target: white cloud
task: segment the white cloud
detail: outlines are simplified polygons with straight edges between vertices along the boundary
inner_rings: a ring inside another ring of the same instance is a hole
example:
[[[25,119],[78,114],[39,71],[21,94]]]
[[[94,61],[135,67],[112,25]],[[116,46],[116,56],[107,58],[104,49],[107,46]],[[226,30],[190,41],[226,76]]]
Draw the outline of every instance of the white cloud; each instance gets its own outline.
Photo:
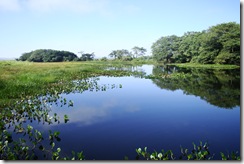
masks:
[[[0,12],[1,10],[8,11],[18,11],[20,8],[19,0],[0,0]]]

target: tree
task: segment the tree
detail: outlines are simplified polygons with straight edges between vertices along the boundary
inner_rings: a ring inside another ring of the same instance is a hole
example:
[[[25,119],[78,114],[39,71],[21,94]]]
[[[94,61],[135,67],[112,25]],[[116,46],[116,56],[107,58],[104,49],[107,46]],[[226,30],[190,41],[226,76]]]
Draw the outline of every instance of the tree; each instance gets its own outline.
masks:
[[[188,62],[207,64],[216,64],[214,63],[223,64],[233,64],[240,65],[240,25],[234,22],[230,22],[228,23],[224,23],[213,26],[208,29],[201,32],[189,32],[185,33],[182,37],[179,37],[174,35],[162,37],[152,44],[151,48],[152,48],[153,59],[157,61],[185,63]],[[137,51],[134,53],[137,54]]]
[[[200,54],[198,59],[200,63],[213,63],[232,64],[236,64],[240,63],[239,58],[240,60],[240,25],[236,23],[232,22],[228,23],[223,23],[209,28],[203,36]],[[226,57],[226,60],[223,59]]]
[[[186,32],[181,38],[180,44],[178,50],[178,55],[175,55],[174,57],[176,62],[180,63],[191,62],[192,58],[199,55],[199,49],[201,44],[199,40],[199,36],[201,35],[201,32]]]
[[[158,61],[171,62],[172,62],[172,58],[174,53],[177,53],[179,46],[179,44],[180,38],[175,35],[171,35],[171,36],[162,37],[154,43],[153,44],[151,48],[152,48],[152,50],[153,58]]]
[[[107,61],[108,60],[107,57],[103,57],[99,60],[103,61]]]
[[[133,53],[133,57],[136,58],[139,56],[141,56],[145,55],[145,53],[147,50],[145,48],[136,46],[132,48]]]
[[[29,60],[27,59],[31,56],[32,52],[27,52],[29,53],[23,53],[18,60],[23,61]]]
[[[127,57],[131,55],[129,51],[125,49],[120,49],[122,50],[114,50],[107,56],[114,57],[114,59],[123,59],[123,57]]]
[[[74,53],[66,51],[60,51],[48,49],[37,49],[39,50],[32,51],[28,53],[25,53],[20,56],[19,60],[23,61],[40,62],[57,62],[68,61],[72,61],[78,58]]]
[[[94,60],[95,55],[94,52],[92,53],[83,53],[81,57],[81,61],[89,61]]]
[[[130,56],[130,52],[128,50],[124,49],[120,50],[117,50],[118,59],[123,59],[123,57],[125,57]]]
[[[117,52],[118,51],[114,50],[107,56],[112,57],[114,57],[115,60],[117,57]]]

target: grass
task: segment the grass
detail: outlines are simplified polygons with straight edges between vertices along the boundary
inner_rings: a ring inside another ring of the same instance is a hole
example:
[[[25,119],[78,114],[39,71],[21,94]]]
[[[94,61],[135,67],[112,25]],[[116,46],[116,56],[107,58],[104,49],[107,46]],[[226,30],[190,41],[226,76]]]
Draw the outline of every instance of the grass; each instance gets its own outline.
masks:
[[[56,63],[58,62],[50,63],[38,63],[14,61],[0,61],[0,108],[2,104],[7,104],[11,103],[11,101],[27,95],[31,95],[45,89],[50,86],[61,81],[66,81],[82,79],[90,77],[103,76],[117,76],[132,75],[128,71],[116,70],[107,70],[106,68],[109,66],[122,66],[122,62],[104,62],[100,61],[84,62],[68,62]]]
[[[205,64],[189,63],[173,63],[169,64],[166,65],[173,65],[178,67],[189,68],[196,68],[211,69],[236,69],[240,68],[240,66],[234,65],[229,65],[213,64]]]

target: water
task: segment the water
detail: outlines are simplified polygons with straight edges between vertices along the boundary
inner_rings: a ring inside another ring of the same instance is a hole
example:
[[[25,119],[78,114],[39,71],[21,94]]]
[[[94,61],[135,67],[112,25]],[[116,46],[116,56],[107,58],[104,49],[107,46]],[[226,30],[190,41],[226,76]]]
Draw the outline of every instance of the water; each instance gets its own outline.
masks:
[[[225,78],[226,72],[208,72],[201,70],[184,70],[186,73],[190,71],[192,78],[190,82],[178,80],[168,82],[167,79],[148,79],[131,77],[99,77],[98,85],[110,85],[114,84],[118,86],[122,83],[122,88],[118,87],[104,91],[63,94],[61,96],[74,102],[74,107],[69,107],[65,106],[61,108],[53,106],[50,115],[57,113],[61,116],[68,115],[70,120],[67,124],[37,125],[43,131],[51,130],[60,131],[61,142],[56,145],[61,147],[63,155],[69,155],[72,150],[77,151],[83,151],[86,159],[107,160],[122,160],[126,155],[131,159],[135,159],[136,155],[135,149],[147,147],[149,151],[158,150],[172,150],[176,156],[180,154],[180,146],[187,148],[192,148],[192,141],[198,145],[199,141],[208,142],[210,146],[210,152],[215,154],[215,158],[220,158],[219,152],[236,151],[240,151],[240,99],[240,95],[238,81],[237,77],[232,77],[228,74],[228,79]],[[160,67],[144,66],[144,71],[148,74],[162,72],[173,73],[175,69],[167,69]]]

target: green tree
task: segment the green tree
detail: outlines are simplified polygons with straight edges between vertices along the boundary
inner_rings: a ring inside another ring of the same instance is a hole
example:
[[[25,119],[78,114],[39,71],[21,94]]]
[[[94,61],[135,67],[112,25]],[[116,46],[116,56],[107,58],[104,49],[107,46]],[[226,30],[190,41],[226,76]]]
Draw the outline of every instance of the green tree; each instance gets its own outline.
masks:
[[[152,50],[152,54],[154,59],[158,61],[171,62],[172,62],[173,57],[172,59],[174,53],[178,53],[179,44],[180,40],[180,38],[175,35],[171,35],[171,36],[162,37],[159,39],[154,43],[153,44],[151,48]]]
[[[124,59],[122,58],[127,57],[131,55],[129,51],[125,49],[120,49],[122,50],[113,50],[109,55],[110,57],[114,57],[114,59]]]
[[[202,34],[199,32],[186,32],[181,38],[181,40],[178,51],[178,55],[174,55],[175,61],[175,62],[182,63],[190,62],[192,59],[193,58],[199,55],[199,49],[201,45],[201,43],[199,37]]]
[[[117,51],[115,50],[113,50],[108,56],[113,58],[113,56],[115,60],[117,57]]]
[[[95,55],[94,52],[92,53],[83,53],[81,57],[81,61],[89,61],[94,60]]]
[[[132,53],[134,58],[138,58],[137,57],[145,55],[145,54],[147,51],[145,48],[136,46],[132,48],[133,53]]]
[[[232,64],[238,64],[240,59],[240,25],[236,23],[232,22],[228,23],[225,23],[214,26],[209,28],[205,33],[202,38],[202,43],[198,60],[201,63],[211,63]],[[221,55],[218,57],[216,56]]]
[[[152,50],[153,59],[157,61],[185,63],[188,62],[207,64],[216,64],[214,63],[223,64],[233,64],[240,65],[240,24],[233,22],[224,23],[213,26],[201,32],[187,32],[181,37],[174,35],[162,37],[152,44],[151,48]]]
[[[25,53],[20,56],[19,60],[23,61],[40,62],[57,62],[68,61],[72,61],[78,58],[74,53],[66,51],[60,51],[48,49],[37,49],[39,50],[32,51],[28,53]]]
[[[27,59],[31,56],[32,52],[27,52],[29,53],[23,53],[18,60],[23,61],[29,60]]]

